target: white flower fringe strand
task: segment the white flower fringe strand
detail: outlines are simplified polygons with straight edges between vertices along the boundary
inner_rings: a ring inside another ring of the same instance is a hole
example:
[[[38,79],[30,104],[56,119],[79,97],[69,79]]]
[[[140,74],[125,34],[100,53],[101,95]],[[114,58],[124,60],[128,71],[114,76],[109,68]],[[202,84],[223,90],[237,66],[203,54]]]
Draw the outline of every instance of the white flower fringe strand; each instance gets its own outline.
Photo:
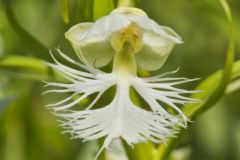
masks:
[[[194,93],[199,91],[190,91],[176,88],[175,85],[181,84],[197,80],[198,79],[176,78],[166,78],[165,76],[175,73],[176,71],[167,73],[152,77],[144,78],[133,76],[123,76],[119,73],[115,72],[109,73],[105,73],[90,66],[79,63],[68,57],[58,49],[56,49],[61,57],[80,68],[80,70],[73,69],[59,62],[51,52],[51,55],[56,64],[48,64],[63,77],[71,83],[60,83],[46,82],[46,86],[56,87],[56,89],[52,89],[45,92],[46,93],[70,93],[70,96],[56,103],[47,105],[47,107],[53,109],[56,116],[62,119],[61,121],[61,126],[75,138],[80,138],[85,141],[98,139],[102,137],[106,137],[104,143],[97,155],[95,159],[99,156],[101,152],[104,148],[108,148],[112,140],[120,137],[126,141],[131,146],[137,143],[149,140],[156,143],[161,143],[165,142],[167,138],[174,136],[177,132],[177,126],[187,127],[186,126],[188,119],[176,105],[184,105],[187,103],[198,103],[201,101],[194,99],[185,97],[184,94]],[[106,90],[115,85],[116,85],[116,93],[111,103],[99,109],[91,109],[97,102]],[[143,109],[132,102],[129,95],[130,87],[133,87],[136,91],[145,101],[149,106],[151,110],[148,111]],[[84,110],[74,110],[70,108],[75,106],[86,98],[94,93],[98,93],[96,97]],[[167,105],[176,111],[179,115],[174,115],[168,112],[159,102],[161,102]],[[72,99],[78,95],[78,98]]]

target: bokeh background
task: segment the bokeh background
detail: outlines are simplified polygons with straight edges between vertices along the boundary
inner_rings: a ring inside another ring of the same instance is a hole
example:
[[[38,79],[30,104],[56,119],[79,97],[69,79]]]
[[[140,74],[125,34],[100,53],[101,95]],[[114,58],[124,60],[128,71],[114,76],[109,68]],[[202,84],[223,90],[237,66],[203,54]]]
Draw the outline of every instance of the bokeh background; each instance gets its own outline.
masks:
[[[40,95],[44,90],[42,80],[48,79],[51,74],[51,70],[47,70],[40,60],[38,50],[25,41],[15,31],[7,19],[4,6],[6,2],[0,1],[0,160],[91,160],[97,150],[97,146],[96,142],[89,142],[83,143],[79,140],[71,140],[69,135],[65,134],[61,134],[62,129],[59,127],[55,117],[43,106],[57,97],[52,95],[46,96]],[[180,67],[180,71],[176,74],[191,78],[198,77],[205,78],[215,71],[223,67],[228,41],[228,32],[226,18],[218,1],[212,0],[138,0],[136,6],[144,10],[149,16],[162,25],[168,26],[175,30],[184,40],[183,44],[176,46],[165,65],[158,72],[170,71]],[[233,92],[227,93],[218,103],[196,120],[188,130],[186,134],[181,141],[175,154],[179,160],[240,160],[240,89]],[[60,45],[64,52],[76,58],[68,42],[64,37],[64,32],[71,26],[81,21],[85,21],[92,20],[91,13],[87,12],[83,14],[89,14],[88,18],[81,17],[82,13],[76,10],[76,2],[71,0],[71,8],[70,23],[66,24],[62,21],[60,6],[58,0],[12,0],[12,8],[18,21],[22,26],[45,46],[49,49],[56,47]],[[236,60],[240,58],[240,0],[228,0],[233,13],[236,45]],[[195,82],[190,88],[195,86],[198,82]],[[14,65],[11,61],[15,61]]]

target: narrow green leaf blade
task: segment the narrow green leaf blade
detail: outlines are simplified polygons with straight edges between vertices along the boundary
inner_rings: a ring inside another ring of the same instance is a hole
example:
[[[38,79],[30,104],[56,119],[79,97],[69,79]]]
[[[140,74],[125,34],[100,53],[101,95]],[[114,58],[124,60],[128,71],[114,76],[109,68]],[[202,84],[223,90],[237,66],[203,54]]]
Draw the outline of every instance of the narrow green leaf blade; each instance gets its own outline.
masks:
[[[61,9],[63,21],[67,24],[68,24],[70,19],[69,16],[69,1],[67,0],[60,0]]]
[[[0,60],[0,69],[3,68],[10,68],[15,69],[13,68],[20,69],[25,69],[39,72],[44,73],[47,71],[48,67],[44,63],[43,61],[32,57],[21,56],[15,55],[11,55],[13,56],[8,56]]]
[[[184,113],[188,116],[193,119],[194,118],[214,105],[224,94],[226,88],[230,80],[231,76],[231,72],[234,60],[234,54],[235,56],[234,49],[234,40],[233,29],[232,18],[230,9],[226,0],[219,0],[224,10],[228,20],[229,26],[229,43],[225,65],[225,66],[222,73],[221,80],[210,85],[211,82],[214,77],[211,77],[202,82],[197,88],[197,90],[201,90],[204,91],[200,94],[196,94],[191,97],[197,98],[203,100],[203,103],[197,105],[191,104],[187,105],[184,109]]]
[[[77,0],[77,22],[80,22],[93,21],[93,16],[94,4],[94,0]]]
[[[77,0],[77,12],[76,10],[77,14],[76,12],[77,16],[77,22],[83,22],[84,20],[84,10],[85,6],[84,8],[85,1],[83,0]]]
[[[226,91],[226,94],[230,94],[239,90],[240,90],[240,79],[238,79],[234,81],[229,84]]]
[[[18,78],[29,79],[41,80],[45,80],[49,78],[49,68],[42,60],[30,57],[13,55],[4,58],[0,60],[0,74],[3,76]]]

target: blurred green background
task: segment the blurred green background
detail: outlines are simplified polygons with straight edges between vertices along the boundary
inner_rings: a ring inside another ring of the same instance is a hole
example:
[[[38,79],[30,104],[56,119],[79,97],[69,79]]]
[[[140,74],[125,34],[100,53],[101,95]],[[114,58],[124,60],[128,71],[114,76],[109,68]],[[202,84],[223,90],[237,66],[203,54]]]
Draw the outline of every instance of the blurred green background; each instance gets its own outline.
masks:
[[[71,140],[69,135],[65,134],[61,134],[62,129],[57,124],[55,117],[43,106],[54,99],[60,98],[55,96],[42,96],[41,94],[44,90],[42,80],[51,79],[51,72],[38,58],[45,58],[50,61],[50,58],[47,51],[43,57],[38,49],[32,46],[31,41],[28,41],[15,32],[6,17],[5,10],[5,6],[8,1],[0,1],[0,125],[0,160],[91,160],[97,150],[96,142],[89,142],[83,143],[79,140]],[[184,43],[176,47],[164,66],[159,72],[174,70],[180,66],[180,71],[176,74],[191,78],[198,77],[205,78],[210,74],[223,67],[228,41],[228,31],[225,16],[219,3],[218,0],[138,0],[136,6],[144,10],[153,19],[161,25],[169,26],[177,32],[183,39]],[[212,108],[196,120],[189,129],[172,156],[172,159],[185,160],[240,160],[240,90],[235,91],[227,94]],[[76,58],[68,42],[64,37],[64,32],[71,26],[81,21],[92,21],[92,16],[91,9],[83,12],[77,9],[77,0],[70,0],[70,24],[65,24],[61,16],[61,8],[58,0],[12,0],[12,8],[19,23],[48,49],[56,47],[60,45],[64,52]],[[233,13],[236,45],[236,60],[240,58],[240,0],[230,0],[228,1]],[[113,158],[109,160],[118,160]],[[91,1],[86,1],[87,4]],[[199,82],[196,82],[192,87]]]

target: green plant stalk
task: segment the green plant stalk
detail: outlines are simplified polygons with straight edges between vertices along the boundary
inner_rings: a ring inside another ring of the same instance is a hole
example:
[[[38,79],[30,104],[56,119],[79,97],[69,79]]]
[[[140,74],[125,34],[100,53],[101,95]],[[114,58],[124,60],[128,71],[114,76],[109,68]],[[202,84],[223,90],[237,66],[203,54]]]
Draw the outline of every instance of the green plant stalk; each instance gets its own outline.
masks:
[[[94,1],[92,0],[77,0],[77,22],[93,21],[94,3]]]
[[[230,9],[226,0],[219,0],[224,10],[228,20],[229,26],[229,43],[225,65],[223,71],[220,71],[214,74],[202,82],[197,88],[197,90],[203,90],[203,93],[195,94],[191,96],[195,98],[202,99],[204,103],[198,104],[190,104],[186,106],[183,110],[186,115],[187,116],[192,120],[193,120],[211,107],[223,96],[226,88],[230,80],[235,77],[235,74],[239,75],[239,70],[237,70],[238,72],[234,72],[235,70],[234,69],[232,73],[232,69],[234,60],[234,40],[233,29],[232,18]],[[173,138],[169,139],[167,143],[169,145],[160,145],[158,149],[157,154],[155,159],[158,160],[166,160],[169,156],[169,155],[183,135],[186,131],[185,129],[181,129],[178,135],[178,138]],[[237,65],[239,65],[240,64],[238,61]],[[190,122],[189,125],[191,124]]]
[[[77,0],[77,12],[76,10],[77,14],[76,12],[77,16],[77,22],[83,22],[84,20],[84,14],[83,9],[84,11],[85,1],[83,0]]]
[[[69,1],[67,0],[60,0],[61,9],[63,21],[67,24],[68,24],[70,20],[69,15]]]

